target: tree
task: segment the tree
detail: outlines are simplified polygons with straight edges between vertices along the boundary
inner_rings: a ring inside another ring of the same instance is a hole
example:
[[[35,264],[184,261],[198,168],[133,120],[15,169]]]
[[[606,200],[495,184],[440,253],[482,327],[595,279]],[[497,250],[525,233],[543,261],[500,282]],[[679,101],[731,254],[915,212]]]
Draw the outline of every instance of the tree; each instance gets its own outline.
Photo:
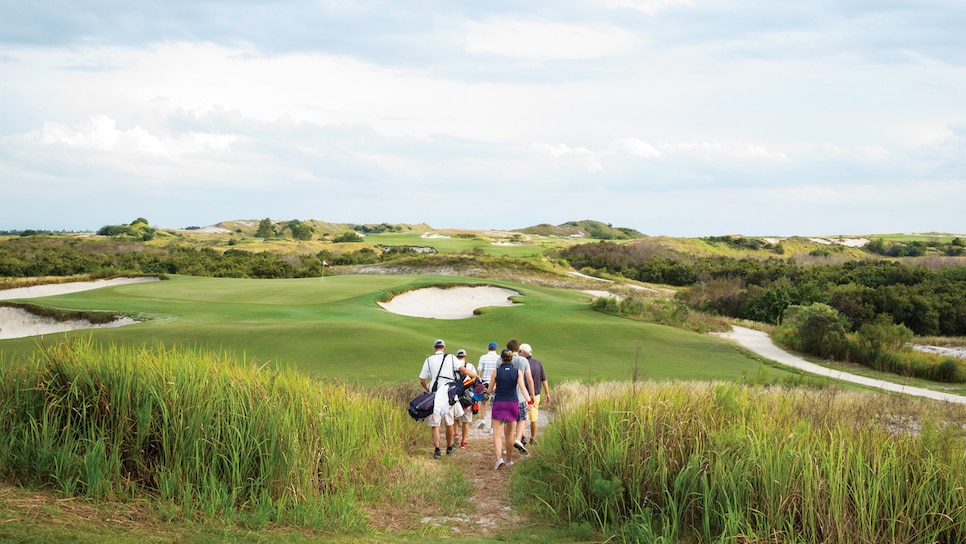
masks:
[[[843,355],[846,345],[846,332],[849,327],[846,320],[833,308],[823,303],[816,303],[806,306],[792,305],[786,311],[783,320],[783,338],[797,350],[826,358]]]
[[[314,232],[314,228],[307,224],[295,219],[290,222],[288,226],[292,233],[293,237],[298,240],[310,240]]]
[[[363,238],[353,231],[350,231],[336,237],[331,240],[335,243],[358,242],[362,242]]]
[[[913,338],[913,332],[906,326],[894,323],[892,316],[883,313],[876,316],[875,320],[862,324],[858,331],[858,336],[867,352],[866,355],[869,361],[877,361],[884,350],[897,351]]]
[[[267,238],[271,237],[275,235],[275,231],[274,226],[270,218],[266,218],[260,221],[258,228],[255,234],[256,237],[263,238]]]

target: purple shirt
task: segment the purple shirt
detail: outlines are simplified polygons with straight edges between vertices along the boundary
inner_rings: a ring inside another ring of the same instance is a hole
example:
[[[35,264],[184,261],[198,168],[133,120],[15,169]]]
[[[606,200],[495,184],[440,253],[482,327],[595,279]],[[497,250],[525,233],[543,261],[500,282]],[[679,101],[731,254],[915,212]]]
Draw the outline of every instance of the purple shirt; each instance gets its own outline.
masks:
[[[545,372],[540,361],[531,357],[529,358],[531,373],[534,383],[534,395],[541,395],[541,390],[542,382],[546,381],[546,377]]]

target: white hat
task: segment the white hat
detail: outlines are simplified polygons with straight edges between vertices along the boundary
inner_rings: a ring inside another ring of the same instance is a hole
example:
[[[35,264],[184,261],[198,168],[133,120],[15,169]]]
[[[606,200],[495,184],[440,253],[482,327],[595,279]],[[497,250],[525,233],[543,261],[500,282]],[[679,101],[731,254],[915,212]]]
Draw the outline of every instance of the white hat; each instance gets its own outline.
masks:
[[[519,350],[519,351],[528,353],[528,354],[532,355],[533,353],[531,346],[525,343],[520,345]]]

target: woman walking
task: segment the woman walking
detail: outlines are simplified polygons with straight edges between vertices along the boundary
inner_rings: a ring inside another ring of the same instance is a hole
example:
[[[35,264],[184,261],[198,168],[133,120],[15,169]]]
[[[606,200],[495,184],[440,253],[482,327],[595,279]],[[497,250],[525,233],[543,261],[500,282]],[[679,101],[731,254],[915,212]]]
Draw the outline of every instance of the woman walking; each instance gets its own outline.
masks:
[[[500,364],[492,373],[489,381],[488,392],[493,402],[491,415],[496,462],[494,466],[494,470],[513,465],[512,460],[505,460],[503,456],[504,444],[512,444],[514,427],[519,414],[519,405],[517,395],[517,389],[523,390],[527,403],[533,403],[524,385],[523,375],[512,365],[513,353],[509,350],[502,350]],[[512,454],[512,448],[508,448],[507,455]]]

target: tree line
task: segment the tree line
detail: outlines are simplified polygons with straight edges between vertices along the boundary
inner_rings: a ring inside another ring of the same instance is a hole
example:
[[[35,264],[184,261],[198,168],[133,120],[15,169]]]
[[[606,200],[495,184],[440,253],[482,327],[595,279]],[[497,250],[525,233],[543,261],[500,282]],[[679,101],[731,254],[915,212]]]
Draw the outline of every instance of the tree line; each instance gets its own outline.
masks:
[[[419,249],[408,246],[387,246],[378,251],[369,247],[339,254],[323,250],[313,254],[254,252],[232,248],[223,251],[207,247],[200,248],[174,244],[158,247],[141,243],[141,240],[120,240],[109,236],[85,238],[49,236],[31,236],[14,238],[0,241],[0,277],[68,276],[90,274],[177,274],[216,277],[273,279],[322,276],[325,271],[324,262],[333,265],[373,264],[419,255]]]
[[[561,256],[577,269],[589,268],[643,282],[688,287],[677,296],[696,309],[727,316],[778,324],[789,307],[820,303],[828,305],[847,318],[847,331],[856,332],[866,323],[880,323],[885,315],[894,323],[906,326],[917,335],[966,336],[966,267],[958,266],[933,269],[894,260],[870,259],[831,264],[799,264],[795,260],[772,257],[761,259],[720,256],[679,259],[644,255],[632,245],[601,242],[574,246],[560,251]]]

